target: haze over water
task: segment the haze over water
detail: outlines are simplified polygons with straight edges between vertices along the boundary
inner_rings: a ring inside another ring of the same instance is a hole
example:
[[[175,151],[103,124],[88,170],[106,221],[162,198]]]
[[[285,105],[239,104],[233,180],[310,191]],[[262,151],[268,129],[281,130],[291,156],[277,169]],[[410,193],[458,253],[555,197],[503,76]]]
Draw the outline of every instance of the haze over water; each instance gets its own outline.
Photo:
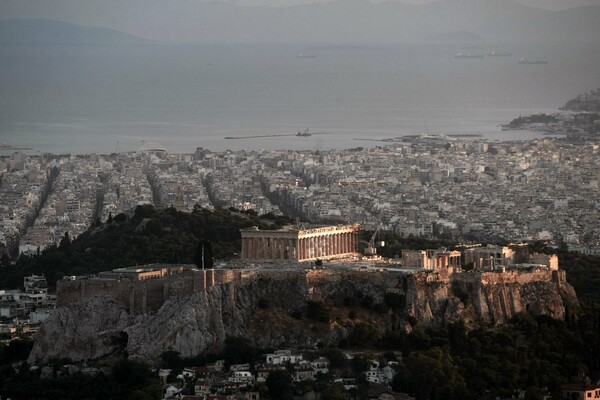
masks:
[[[420,133],[480,134],[492,139],[524,139],[542,136],[531,132],[502,132],[498,126],[521,114],[555,111],[573,96],[600,86],[600,44],[510,44],[486,45],[481,51],[511,51],[513,56],[476,59],[456,59],[453,55],[464,47],[459,44],[420,43],[366,47],[315,47],[292,45],[186,45],[152,44],[130,45],[0,45],[0,141],[19,147],[32,147],[34,152],[106,153],[133,150],[148,142],[158,142],[171,152],[192,152],[200,146],[213,150],[236,149],[313,149],[346,148],[379,144],[355,139],[380,139]],[[225,136],[295,133],[305,129],[333,132],[327,135],[236,140],[224,140]],[[550,61],[544,65],[520,65],[519,57],[544,57]],[[315,57],[298,57],[299,53]]]

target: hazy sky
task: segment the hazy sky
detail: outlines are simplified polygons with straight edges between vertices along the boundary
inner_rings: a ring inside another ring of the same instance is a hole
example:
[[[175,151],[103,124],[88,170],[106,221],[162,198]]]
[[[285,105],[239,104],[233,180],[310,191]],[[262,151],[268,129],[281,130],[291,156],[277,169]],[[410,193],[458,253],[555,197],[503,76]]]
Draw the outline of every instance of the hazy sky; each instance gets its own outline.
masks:
[[[364,42],[422,40],[453,32],[467,31],[487,40],[507,41],[527,39],[534,41],[565,39],[595,41],[600,37],[600,8],[592,11],[568,12],[560,16],[545,10],[558,10],[586,5],[600,6],[600,0],[373,0],[372,3],[388,3],[388,5],[369,6],[366,0],[89,0],[0,0],[0,19],[25,19],[29,18],[62,20],[82,25],[108,27],[148,39],[181,42],[285,42]],[[288,7],[315,3],[328,3],[313,7]],[[250,9],[246,6],[270,6]],[[407,3],[424,6],[420,7],[407,6]],[[535,8],[522,7],[518,3]]]
[[[587,5],[600,5],[600,0],[517,0],[517,2],[534,7],[556,10],[564,9],[572,7]],[[260,5],[277,6],[282,6],[302,4],[313,3],[333,0],[229,0],[229,2],[241,5],[254,6]],[[438,0],[402,0],[403,3],[420,4],[432,2]],[[393,0],[371,0],[371,2],[377,3],[389,1],[395,1]]]

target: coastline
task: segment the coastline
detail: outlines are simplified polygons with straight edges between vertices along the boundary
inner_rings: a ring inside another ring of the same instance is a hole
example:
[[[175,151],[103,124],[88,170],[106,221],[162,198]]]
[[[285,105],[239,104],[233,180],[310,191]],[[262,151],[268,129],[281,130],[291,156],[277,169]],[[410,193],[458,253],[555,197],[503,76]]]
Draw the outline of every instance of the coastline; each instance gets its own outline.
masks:
[[[426,134],[422,118],[413,117],[396,126],[385,120],[370,126],[368,121],[364,123],[317,121],[310,127],[311,131],[319,132],[324,131],[331,133],[324,135],[298,136],[294,133],[306,126],[299,123],[279,123],[271,121],[242,128],[231,126],[225,123],[219,126],[189,123],[183,127],[175,122],[133,123],[114,124],[120,128],[110,132],[104,131],[101,124],[91,124],[70,128],[50,129],[40,124],[21,127],[7,138],[0,125],[0,141],[10,142],[13,147],[5,150],[3,154],[10,155],[12,151],[22,151],[27,154],[106,154],[136,151],[146,143],[158,143],[170,153],[190,154],[199,146],[212,151],[309,150],[327,150],[371,147],[394,142],[403,137]],[[443,114],[435,115],[432,111],[427,121],[427,131],[431,134],[442,134],[452,138],[458,137],[476,140],[501,141],[526,141],[548,137],[541,132],[523,131],[503,131],[499,125],[509,122],[520,111],[512,110],[478,110],[450,118]],[[248,137],[243,140],[231,140],[227,137]],[[421,110],[417,115],[425,114],[429,110]],[[538,112],[550,112],[547,108]],[[119,135],[116,131],[125,132]]]

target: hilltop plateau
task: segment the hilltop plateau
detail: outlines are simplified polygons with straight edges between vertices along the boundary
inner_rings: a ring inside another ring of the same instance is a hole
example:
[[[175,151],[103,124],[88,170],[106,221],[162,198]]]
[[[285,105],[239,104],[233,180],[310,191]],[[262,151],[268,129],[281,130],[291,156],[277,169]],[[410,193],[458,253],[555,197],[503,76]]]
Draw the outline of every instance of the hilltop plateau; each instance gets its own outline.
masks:
[[[54,288],[56,281],[67,275],[86,275],[121,267],[150,263],[192,263],[197,246],[200,241],[210,241],[214,258],[221,260],[230,258],[240,251],[241,245],[239,229],[256,226],[262,229],[280,227],[294,222],[290,219],[282,216],[267,215],[259,217],[252,212],[243,212],[219,208],[212,210],[197,208],[192,213],[184,213],[171,208],[155,208],[149,205],[139,206],[131,213],[112,216],[104,223],[97,222],[83,234],[71,241],[67,235],[58,246],[52,246],[41,252],[39,256],[21,256],[14,265],[9,264],[0,269],[0,287],[16,288],[22,285],[23,277],[33,274],[45,275],[50,287]]]
[[[397,370],[400,377],[393,387],[425,399],[425,387],[443,393],[445,379],[428,382],[423,375],[410,373],[443,356],[444,370],[451,369],[464,389],[447,397],[469,399],[486,389],[510,395],[516,388],[547,387],[553,393],[581,368],[592,377],[598,372],[597,312],[587,304],[596,299],[594,271],[599,267],[597,258],[544,247],[541,242],[529,245],[532,252],[557,252],[570,277],[584,295],[581,306],[563,271],[542,269],[525,271],[467,272],[404,270],[375,260],[326,262],[319,270],[309,264],[227,261],[228,268],[192,272],[205,277],[214,273],[213,284],[198,285],[185,274],[135,283],[121,279],[110,282],[92,278],[61,279],[57,268],[80,268],[87,273],[126,266],[159,261],[190,262],[198,240],[211,240],[218,259],[239,252],[238,228],[255,225],[270,229],[290,222],[286,217],[262,216],[221,209],[210,211],[198,208],[191,213],[182,213],[170,208],[139,207],[129,215],[117,215],[105,224],[97,224],[79,238],[20,262],[25,269],[51,273],[58,281],[59,308],[41,325],[27,362],[49,365],[75,364],[93,366],[118,365],[123,358],[165,367],[167,355],[176,356],[181,365],[198,365],[197,361],[231,356],[230,344],[242,340],[252,346],[249,354],[235,353],[236,362],[248,362],[275,348],[296,347],[329,354],[338,348],[361,352],[390,351],[401,352],[405,361]],[[442,243],[384,235],[387,253],[397,254],[406,248],[438,248]],[[51,381],[34,373],[32,390],[16,385],[26,375],[12,372],[0,389],[7,393],[31,393]],[[483,367],[475,371],[469,369],[478,363]],[[504,375],[506,370],[515,370],[509,378]]]
[[[185,290],[184,277],[168,281],[156,290],[152,289],[158,282],[139,282],[124,289],[129,293],[142,291],[144,304],[156,304],[156,293],[164,300],[156,312],[141,312],[123,306],[141,301],[139,295],[124,303],[120,299],[131,298],[118,287],[99,296],[87,281],[60,281],[58,287],[58,304],[65,304],[61,297],[75,292],[76,297],[55,312],[43,325],[37,337],[29,360],[34,363],[60,357],[83,361],[123,353],[146,362],[157,363],[164,352],[173,350],[185,357],[222,350],[227,336],[248,337],[259,349],[295,346],[335,345],[349,343],[373,346],[385,337],[419,328],[442,328],[459,321],[471,328],[502,325],[520,313],[528,312],[534,315],[544,315],[561,320],[579,305],[575,293],[560,271],[464,273],[447,274],[393,270],[353,270],[343,263],[324,270],[306,270],[299,266],[279,265],[275,262],[265,269],[255,268],[237,270],[237,276],[230,281],[205,288],[200,287],[191,293]]]

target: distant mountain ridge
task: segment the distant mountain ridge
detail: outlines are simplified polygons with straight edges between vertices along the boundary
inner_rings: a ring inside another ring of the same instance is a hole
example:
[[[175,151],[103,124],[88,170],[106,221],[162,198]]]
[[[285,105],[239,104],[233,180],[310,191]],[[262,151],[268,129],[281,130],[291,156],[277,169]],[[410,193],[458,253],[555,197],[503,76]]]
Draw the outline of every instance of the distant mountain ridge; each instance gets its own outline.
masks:
[[[0,43],[11,44],[30,44],[34,43],[49,44],[127,44],[150,43],[150,40],[144,39],[112,29],[100,27],[93,27],[83,26],[62,21],[45,19],[12,19],[10,20],[0,20]]]
[[[528,7],[511,0],[445,0],[419,5],[413,5],[397,2],[372,3],[365,0],[342,0],[285,7],[251,7],[238,5],[234,2],[171,0],[168,7],[159,0],[128,0],[96,2],[93,10],[87,10],[85,3],[57,0],[51,2],[52,6],[32,0],[4,0],[0,5],[0,14],[5,18],[51,18],[69,21],[82,25],[106,26],[141,37],[162,41],[201,43],[321,43],[331,44],[352,43],[356,44],[409,42],[421,41],[455,32],[467,32],[488,42],[599,42],[600,36],[600,6],[588,6],[556,11]],[[93,38],[99,36],[106,40],[126,40],[115,30],[99,31],[105,28],[85,28]],[[54,33],[55,38],[69,39],[69,34],[61,35]],[[79,32],[77,38],[86,39],[84,32]],[[49,22],[42,22],[42,28]]]

